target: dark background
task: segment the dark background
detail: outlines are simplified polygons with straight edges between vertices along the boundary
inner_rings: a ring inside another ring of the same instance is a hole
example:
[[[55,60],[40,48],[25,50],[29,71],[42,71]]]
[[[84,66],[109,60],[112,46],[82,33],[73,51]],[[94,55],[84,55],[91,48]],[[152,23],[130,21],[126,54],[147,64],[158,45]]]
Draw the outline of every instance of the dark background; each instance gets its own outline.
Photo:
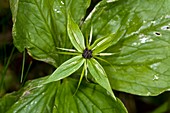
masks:
[[[27,80],[31,80],[37,78],[45,76],[52,73],[54,69],[54,67],[50,65],[43,62],[37,61],[33,59],[26,53],[25,58],[24,74],[24,78],[22,83],[20,82],[22,69],[23,68],[22,64],[23,60],[23,54],[25,53],[21,53],[14,47],[12,37],[12,25],[13,25],[12,21],[12,17],[10,9],[8,0],[0,0],[0,97],[1,97],[7,93],[8,93],[19,90],[24,84]],[[129,112],[130,113],[170,113],[170,110],[168,110],[170,107],[170,93],[166,92],[158,96],[152,97],[143,97],[129,94],[121,92],[115,91],[114,91],[117,97],[118,97],[122,100]],[[90,7],[87,12],[87,13],[91,11],[95,4],[99,2],[99,0],[92,0],[92,3]],[[155,110],[157,109],[161,109],[163,111]]]

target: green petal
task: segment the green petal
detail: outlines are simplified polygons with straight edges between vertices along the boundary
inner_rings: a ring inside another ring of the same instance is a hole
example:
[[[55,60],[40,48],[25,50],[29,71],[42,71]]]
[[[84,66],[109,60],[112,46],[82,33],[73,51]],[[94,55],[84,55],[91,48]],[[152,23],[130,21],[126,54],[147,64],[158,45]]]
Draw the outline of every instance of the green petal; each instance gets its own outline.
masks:
[[[83,35],[77,24],[76,24],[70,16],[69,14],[68,16],[67,20],[68,18],[67,27],[67,31],[72,44],[73,44],[73,45],[79,52],[83,52],[83,51],[85,48],[84,36]]]
[[[81,56],[76,56],[68,60],[58,67],[53,73],[45,82],[44,84],[45,84],[56,81],[60,80],[67,77],[73,73],[81,67],[85,60],[81,58],[83,57]]]
[[[87,60],[88,68],[91,74],[99,85],[100,85],[108,91],[116,101],[116,98],[111,88],[109,81],[107,77],[107,75],[102,66],[93,58],[89,60]]]
[[[115,35],[114,34],[110,34],[110,35],[102,37],[103,38],[99,38],[92,44],[91,49],[93,50],[93,54],[95,54],[99,53],[103,51],[112,45],[116,44],[119,40],[120,38],[119,37],[115,37]]]

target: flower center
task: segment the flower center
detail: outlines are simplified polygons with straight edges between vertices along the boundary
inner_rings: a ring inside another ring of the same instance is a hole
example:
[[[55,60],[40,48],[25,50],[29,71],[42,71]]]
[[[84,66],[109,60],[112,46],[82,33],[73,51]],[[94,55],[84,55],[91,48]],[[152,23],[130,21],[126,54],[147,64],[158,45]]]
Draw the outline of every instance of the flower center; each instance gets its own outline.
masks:
[[[88,50],[87,47],[83,52],[82,56],[87,59],[93,58],[92,57],[92,50]]]

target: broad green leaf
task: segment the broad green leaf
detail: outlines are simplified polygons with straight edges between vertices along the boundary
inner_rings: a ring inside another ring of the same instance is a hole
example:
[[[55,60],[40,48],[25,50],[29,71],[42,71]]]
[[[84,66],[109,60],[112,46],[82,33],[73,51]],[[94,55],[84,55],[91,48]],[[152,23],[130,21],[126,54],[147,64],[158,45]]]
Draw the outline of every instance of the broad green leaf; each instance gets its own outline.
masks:
[[[26,48],[27,49],[29,54],[34,58],[38,60],[44,61],[53,65],[57,67],[69,57],[63,57],[63,55],[59,55],[58,56],[56,47],[69,48],[73,47],[72,46],[67,35],[67,21],[66,23],[67,18],[67,14],[69,11],[71,15],[77,24],[81,24],[81,19],[85,16],[87,8],[88,8],[90,4],[90,0],[63,0],[10,0],[10,2],[13,18],[14,25],[13,28],[13,37],[15,46],[21,51],[22,51]]]
[[[169,82],[170,84],[170,80],[169,75],[170,71],[169,67],[170,67],[169,61],[170,63],[170,58],[167,59],[162,61],[150,64],[142,65],[126,65],[128,66],[123,65],[118,66],[118,65],[113,68],[109,66],[105,66],[105,71],[106,71],[110,81],[112,88],[117,90],[122,91],[129,93],[147,96],[155,96],[161,93],[170,89]]]
[[[97,83],[107,90],[116,101],[116,97],[114,95],[110,85],[109,81],[107,77],[107,73],[106,75],[105,71],[101,65],[93,58],[89,60],[87,60],[87,62],[88,68],[91,74]]]
[[[52,74],[45,82],[44,84],[45,84],[56,81],[60,80],[69,76],[81,67],[85,61],[86,60],[81,57],[83,56],[76,56],[68,60],[58,67]]]
[[[51,113],[53,109],[55,96],[56,90],[57,86],[58,88],[58,83],[53,83],[45,85],[41,85],[47,77],[45,77],[39,79],[27,82],[27,84],[17,92],[12,93],[5,96],[0,100],[0,104],[1,112],[4,113],[15,113],[13,112],[20,113],[36,113],[37,111],[41,113]]]
[[[111,83],[112,88],[116,90],[124,91],[130,93],[147,96],[150,95],[157,95],[165,91],[170,89],[170,65],[168,64],[170,57],[170,24],[169,26],[170,20],[170,0],[159,1],[151,0],[147,1],[139,0],[121,0],[111,3],[101,2],[98,4],[87,18],[85,23],[82,29],[84,34],[86,33],[86,29],[90,29],[93,24],[93,38],[95,39],[111,34],[115,34],[115,37],[119,37],[120,40],[114,45],[104,51],[110,53],[115,53],[115,55],[108,57],[103,58],[111,63],[114,67],[110,67],[106,63],[104,67]]]
[[[85,48],[84,36],[83,35],[80,29],[79,30],[79,26],[75,23],[70,15],[68,15],[67,23],[68,21],[67,26],[67,30],[69,38],[71,41],[71,42],[76,49],[80,52],[82,53]]]
[[[65,78],[67,79],[64,79],[56,94],[55,103],[54,110],[53,108],[53,113],[127,113],[127,110],[118,98],[116,102],[112,97],[111,98],[108,94],[105,89],[98,85],[90,83],[88,83],[84,81],[81,84],[79,89],[75,95],[74,94],[76,90],[78,82],[77,80],[71,79]]]

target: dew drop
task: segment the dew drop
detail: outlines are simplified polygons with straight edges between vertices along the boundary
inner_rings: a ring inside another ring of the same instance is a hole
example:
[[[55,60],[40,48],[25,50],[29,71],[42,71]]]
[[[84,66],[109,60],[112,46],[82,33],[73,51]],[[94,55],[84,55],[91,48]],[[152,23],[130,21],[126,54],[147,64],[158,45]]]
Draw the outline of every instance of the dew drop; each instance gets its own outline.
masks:
[[[145,37],[140,39],[141,43],[146,43],[147,42],[147,38]]]
[[[136,46],[138,44],[135,42],[131,44],[133,45],[131,46]]]
[[[122,62],[119,64],[123,65],[126,63]]]
[[[64,5],[64,3],[65,2],[61,1],[61,4]]]
[[[170,18],[170,15],[166,15],[165,18]]]
[[[34,101],[35,104],[37,104],[37,101]]]
[[[160,64],[161,63],[155,63],[151,65],[150,64],[150,68],[154,69],[152,70],[157,70],[157,69]]]
[[[57,11],[57,9],[54,9],[54,11]]]
[[[136,42],[132,43],[132,46],[137,46],[141,44],[139,43]]]
[[[147,36],[143,34],[140,34],[139,36],[140,40],[139,38],[140,42],[141,43],[152,42],[154,40],[149,37],[151,36]]]
[[[146,23],[145,19],[143,22],[144,23]]]
[[[155,21],[151,21],[152,24],[155,24],[157,22]]]
[[[144,34],[140,34],[139,37],[141,38],[145,36]]]
[[[69,64],[72,65],[73,65],[77,63],[79,61],[75,61],[71,63]]]
[[[153,80],[158,80],[159,78],[157,74],[155,75],[154,76]]]
[[[163,16],[161,16],[160,19],[161,20],[165,17]]]
[[[33,105],[34,103],[34,101],[33,101],[29,104]]]
[[[55,9],[53,10],[57,13],[60,13],[61,11],[57,9]]]
[[[151,92],[149,92],[148,91],[147,96],[150,96],[151,94]]]
[[[42,94],[43,95],[45,95],[44,91]]]

